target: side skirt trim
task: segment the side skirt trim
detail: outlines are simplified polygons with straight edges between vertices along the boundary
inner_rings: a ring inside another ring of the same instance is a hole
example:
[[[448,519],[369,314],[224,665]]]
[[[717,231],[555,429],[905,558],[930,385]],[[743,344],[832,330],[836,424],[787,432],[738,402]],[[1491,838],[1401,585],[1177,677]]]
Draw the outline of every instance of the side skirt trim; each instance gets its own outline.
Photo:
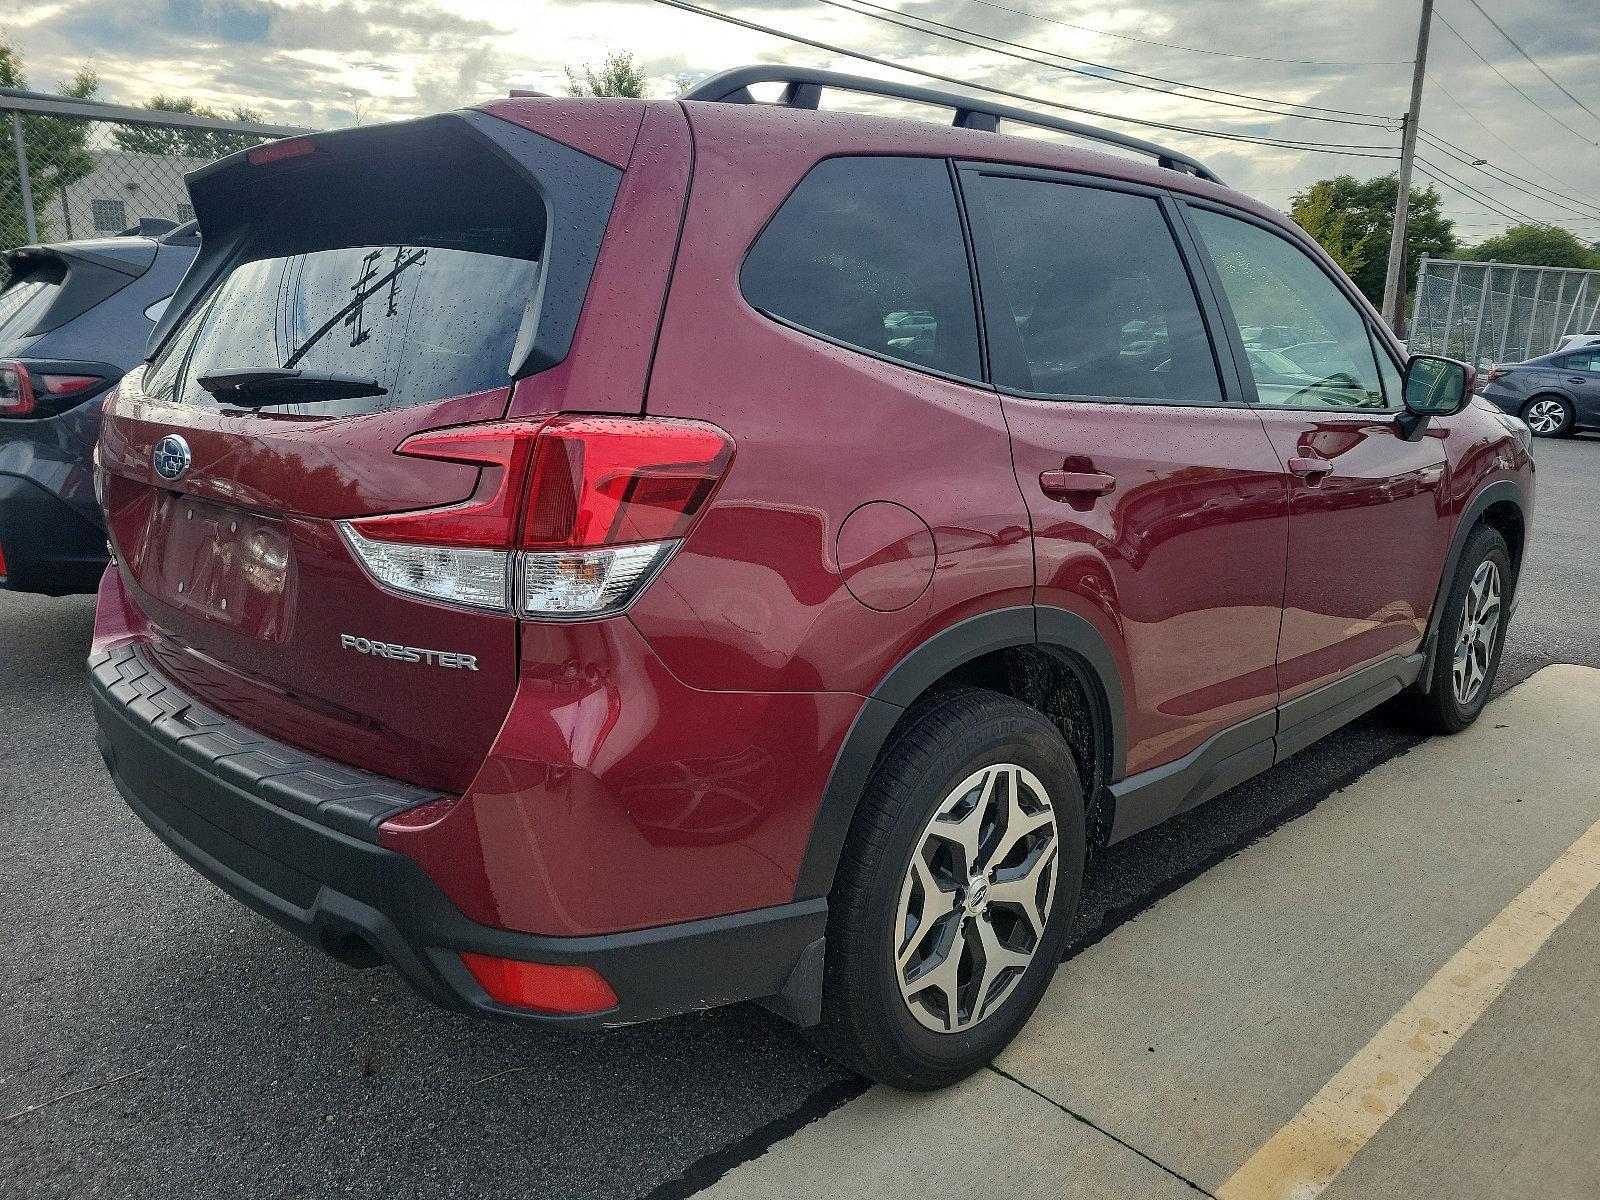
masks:
[[[1414,682],[1423,668],[1425,654],[1391,657],[1216,734],[1180,760],[1139,773],[1107,788],[1116,808],[1109,842],[1113,844],[1192,808],[1258,774],[1399,693]]]

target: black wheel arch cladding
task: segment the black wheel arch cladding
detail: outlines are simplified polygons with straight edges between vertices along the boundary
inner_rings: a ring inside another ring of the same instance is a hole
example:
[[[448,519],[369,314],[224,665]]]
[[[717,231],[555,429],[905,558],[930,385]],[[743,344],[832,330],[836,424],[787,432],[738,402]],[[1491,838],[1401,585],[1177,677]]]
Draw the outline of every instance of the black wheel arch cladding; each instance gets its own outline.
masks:
[[[997,688],[1044,712],[1067,735],[1074,721],[1087,726],[1094,754],[1088,772],[1077,762],[1084,789],[1091,843],[1109,830],[1110,819],[1104,785],[1120,778],[1125,760],[1126,726],[1122,677],[1110,647],[1093,625],[1078,615],[1060,609],[1023,605],[990,611],[954,624],[925,641],[893,667],[870,695],[846,735],[826,784],[797,881],[795,898],[825,896],[830,891],[845,838],[873,766],[911,707],[937,684],[976,662],[1006,673],[1006,686]],[[1069,671],[1088,700],[1062,695],[1048,672]]]

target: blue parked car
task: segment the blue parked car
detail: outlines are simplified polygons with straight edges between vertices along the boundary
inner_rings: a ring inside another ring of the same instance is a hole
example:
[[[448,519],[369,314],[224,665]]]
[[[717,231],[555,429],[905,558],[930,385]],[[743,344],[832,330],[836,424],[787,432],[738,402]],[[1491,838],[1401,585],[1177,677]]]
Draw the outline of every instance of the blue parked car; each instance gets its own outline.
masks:
[[[1522,362],[1496,366],[1488,372],[1480,394],[1506,412],[1520,417],[1537,437],[1565,437],[1581,430],[1600,430],[1600,344],[1560,350]]]
[[[19,247],[3,255],[11,275],[0,295],[0,588],[57,595],[94,591],[107,560],[106,539],[92,481],[91,456],[98,432],[102,399],[127,370],[143,359],[149,332],[199,249],[198,225],[148,221],[118,237]]]

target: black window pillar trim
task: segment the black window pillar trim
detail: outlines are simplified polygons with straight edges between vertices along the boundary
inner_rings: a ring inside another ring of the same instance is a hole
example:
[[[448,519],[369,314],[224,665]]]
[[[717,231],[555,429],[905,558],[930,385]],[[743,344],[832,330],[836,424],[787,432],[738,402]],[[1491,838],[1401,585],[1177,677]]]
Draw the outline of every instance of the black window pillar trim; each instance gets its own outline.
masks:
[[[467,110],[455,115],[525,175],[546,206],[545,239],[536,291],[526,310],[511,357],[509,375],[514,379],[537,373],[561,362],[569,351],[624,170],[489,113]]]

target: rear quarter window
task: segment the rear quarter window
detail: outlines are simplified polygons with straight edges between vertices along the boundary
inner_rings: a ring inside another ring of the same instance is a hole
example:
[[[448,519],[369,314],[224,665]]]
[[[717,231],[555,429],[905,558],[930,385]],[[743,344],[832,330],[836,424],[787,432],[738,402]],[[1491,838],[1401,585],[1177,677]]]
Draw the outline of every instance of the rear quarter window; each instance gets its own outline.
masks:
[[[976,318],[969,270],[948,166],[938,158],[829,158],[812,169],[781,207],[748,254],[741,273],[741,288],[748,303],[768,316],[839,343],[912,366],[973,380],[980,376]]]
[[[51,306],[57,294],[63,272],[47,266],[34,271],[24,278],[14,279],[0,293],[0,346],[7,342],[26,335]]]

